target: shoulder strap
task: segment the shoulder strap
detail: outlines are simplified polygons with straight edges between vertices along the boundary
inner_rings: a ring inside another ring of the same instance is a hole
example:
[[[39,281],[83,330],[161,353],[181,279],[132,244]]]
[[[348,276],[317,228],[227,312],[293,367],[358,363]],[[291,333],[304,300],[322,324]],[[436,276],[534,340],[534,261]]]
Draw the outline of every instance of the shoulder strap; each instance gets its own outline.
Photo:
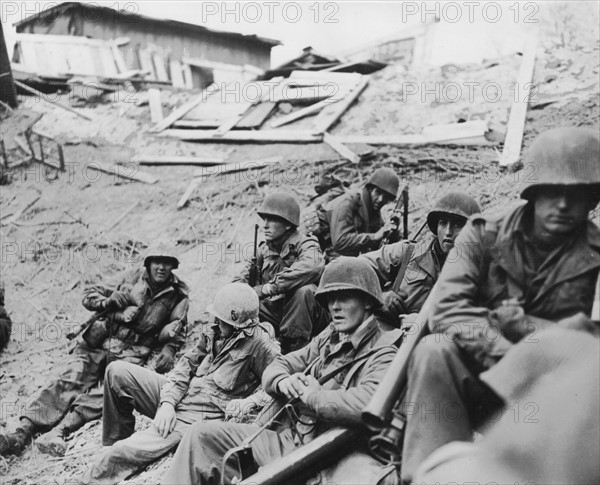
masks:
[[[402,282],[404,277],[415,247],[415,243],[407,243],[405,251],[404,250],[398,273],[396,277],[392,286],[393,291],[398,294]]]

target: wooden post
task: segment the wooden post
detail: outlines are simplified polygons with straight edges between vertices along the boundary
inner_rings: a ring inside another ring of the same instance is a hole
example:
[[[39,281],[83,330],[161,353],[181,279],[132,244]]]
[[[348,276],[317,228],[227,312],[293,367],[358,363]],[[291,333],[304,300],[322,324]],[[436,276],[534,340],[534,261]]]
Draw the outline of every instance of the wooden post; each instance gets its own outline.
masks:
[[[18,106],[17,95],[8,54],[7,47],[3,32],[2,23],[0,23],[0,100],[7,104],[12,108],[16,108]]]

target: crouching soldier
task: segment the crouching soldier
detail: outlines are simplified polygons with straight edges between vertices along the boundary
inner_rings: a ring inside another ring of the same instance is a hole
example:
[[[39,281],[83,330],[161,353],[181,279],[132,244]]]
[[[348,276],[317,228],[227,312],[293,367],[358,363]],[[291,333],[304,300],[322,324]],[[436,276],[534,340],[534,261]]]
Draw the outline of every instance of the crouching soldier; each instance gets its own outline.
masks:
[[[391,222],[384,224],[380,212],[382,207],[396,198],[399,185],[399,178],[391,168],[380,168],[375,171],[368,180],[362,190],[350,191],[325,205],[325,215],[329,228],[329,234],[324,236],[323,243],[328,261],[340,255],[347,256],[354,256],[377,249],[385,236],[390,236],[390,241],[398,240],[398,228]]]
[[[261,324],[258,319],[259,301],[252,288],[242,283],[230,283],[219,290],[207,311],[215,317],[215,323],[210,330],[203,334],[197,346],[185,354],[179,361],[168,379],[152,371],[124,362],[114,362],[108,366],[105,381],[103,428],[103,445],[111,445],[85,473],[80,484],[116,484],[134,472],[162,456],[177,445],[186,429],[194,423],[209,420],[223,420],[228,403],[233,399],[245,398],[258,388],[263,371],[279,353],[278,346],[269,333],[269,324]],[[135,425],[134,410],[154,419],[152,427],[133,433]]]
[[[587,218],[600,199],[600,139],[597,130],[575,127],[554,129],[541,134],[525,154],[525,161],[539,169],[536,181],[525,186],[520,196],[528,202],[501,215],[492,217],[480,216],[472,217],[457,239],[434,290],[429,329],[436,334],[426,337],[416,346],[409,363],[408,385],[404,402],[411,410],[407,417],[403,448],[402,479],[407,482],[412,479],[419,464],[436,449],[452,441],[471,441],[473,428],[485,418],[494,415],[513,395],[513,386],[521,380],[520,372],[500,373],[495,365],[516,344],[522,341],[521,351],[541,352],[545,342],[542,330],[553,327],[592,333],[598,332],[597,324],[590,320],[600,263],[600,235],[598,227]],[[452,413],[427,413],[429,403],[435,403],[436,409],[452,409]],[[550,354],[536,365],[544,367],[554,362]]]
[[[320,334],[304,348],[277,358],[265,371],[262,379],[265,390],[272,395],[285,399],[297,398],[301,401],[297,432],[304,437],[304,444],[333,426],[360,427],[361,412],[368,402],[396,352],[397,331],[382,332],[379,322],[372,312],[381,305],[381,292],[375,272],[365,262],[358,259],[342,257],[330,263],[325,269],[316,296],[320,304],[327,306],[332,318],[331,327]],[[226,452],[257,431],[258,425],[198,422],[188,430],[179,447],[163,484],[178,484],[191,483],[200,484],[231,483],[237,468],[236,460],[229,460],[224,468],[225,476],[220,478],[221,461]],[[287,426],[282,432],[264,430],[251,443],[254,460],[259,467],[282,457],[300,445],[294,430]],[[334,474],[329,481],[333,483],[348,483],[347,476],[339,477]],[[366,483],[364,474],[354,475],[355,483]],[[367,462],[380,472],[382,468],[373,460]],[[365,465],[363,471],[373,476],[372,469]],[[331,378],[322,382],[318,380],[327,375]]]
[[[41,451],[59,456],[64,455],[66,448],[65,437],[89,421],[100,418],[102,414],[102,388],[95,387],[103,376],[107,364],[113,360],[121,360],[140,365],[144,365],[152,354],[158,354],[155,365],[156,371],[163,373],[172,369],[175,354],[185,341],[188,304],[188,287],[171,272],[180,264],[170,247],[162,242],[155,242],[148,250],[143,266],[126,275],[120,284],[115,287],[99,285],[86,289],[83,304],[87,309],[101,312],[107,317],[96,321],[83,332],[81,341],[77,343],[60,376],[29,400],[20,419],[20,425],[14,433],[0,436],[0,454],[20,454],[37,431],[46,431],[35,443]]]
[[[256,267],[257,281],[250,281],[250,264],[236,280],[252,285],[260,299],[260,321],[267,321],[273,325],[280,340],[283,354],[301,348],[307,344],[313,332],[313,326],[327,320],[318,304],[314,301],[314,292],[324,267],[323,259],[317,238],[300,234],[297,228],[300,221],[300,207],[295,198],[289,194],[280,192],[267,197],[257,212],[264,222],[263,227],[266,242],[260,244],[257,256]]]
[[[470,216],[480,212],[480,207],[473,198],[463,193],[449,193],[439,200],[427,216],[427,225],[433,235],[429,240],[419,244],[406,241],[385,245],[380,249],[361,255],[375,270],[384,289],[381,314],[392,327],[400,327],[399,315],[418,313],[421,309],[439,275],[448,254],[454,246],[454,241]]]

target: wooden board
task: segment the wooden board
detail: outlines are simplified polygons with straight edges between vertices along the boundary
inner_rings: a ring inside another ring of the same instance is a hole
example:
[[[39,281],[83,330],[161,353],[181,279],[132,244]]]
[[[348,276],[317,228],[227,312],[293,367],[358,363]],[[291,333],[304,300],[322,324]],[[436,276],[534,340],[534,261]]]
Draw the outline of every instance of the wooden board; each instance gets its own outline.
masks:
[[[134,171],[128,166],[123,166],[116,164],[108,165],[97,162],[91,162],[86,164],[86,168],[91,168],[91,169],[107,173],[113,174],[119,177],[138,181],[149,184],[153,184],[158,182],[158,178],[148,173],[139,171]]]
[[[252,107],[247,111],[242,119],[237,123],[236,128],[245,129],[259,128],[270,115],[277,105],[277,102],[264,101]]]
[[[281,156],[274,156],[261,159],[240,161],[236,162],[213,166],[207,169],[198,169],[194,171],[194,178],[200,178],[212,175],[218,175],[240,171],[250,170],[262,168],[266,166],[284,161]]]
[[[150,111],[151,115],[151,119],[152,123],[158,123],[163,119],[163,115],[160,90],[154,88],[148,89],[148,98]]]
[[[174,88],[182,89],[185,88],[185,83],[183,77],[182,68],[181,63],[177,60],[171,60],[169,64],[170,69],[171,81]]]
[[[244,130],[231,131],[220,137],[214,135],[214,130],[193,130],[172,129],[164,131],[164,136],[190,141],[207,141],[256,142],[280,142],[299,143],[322,142],[322,135],[313,133],[305,130],[266,130],[262,131]]]
[[[183,156],[167,156],[169,155],[162,156],[138,154],[133,157],[132,160],[140,165],[208,165],[223,164],[225,160],[223,157],[205,157]]]
[[[329,130],[330,127],[335,123],[357,98],[366,87],[369,81],[368,77],[365,76],[354,89],[352,89],[348,95],[336,102],[332,103],[326,108],[321,111],[314,120],[313,127],[315,133],[322,133]]]
[[[279,127],[293,122],[298,120],[304,117],[312,115],[317,113],[330,104],[330,100],[324,100],[310,106],[300,109],[271,122],[269,126],[273,128]]]
[[[360,163],[360,156],[355,153],[340,142],[337,138],[332,135],[328,133],[323,133],[323,142],[327,143],[327,144],[339,154],[353,163],[356,164]]]
[[[537,33],[528,39],[518,75],[516,85],[518,88],[518,101],[512,105],[509,117],[506,136],[503,150],[499,164],[502,166],[512,165],[519,160],[523,137],[523,133],[531,89],[533,87],[532,78],[535,65],[535,58],[538,38]]]

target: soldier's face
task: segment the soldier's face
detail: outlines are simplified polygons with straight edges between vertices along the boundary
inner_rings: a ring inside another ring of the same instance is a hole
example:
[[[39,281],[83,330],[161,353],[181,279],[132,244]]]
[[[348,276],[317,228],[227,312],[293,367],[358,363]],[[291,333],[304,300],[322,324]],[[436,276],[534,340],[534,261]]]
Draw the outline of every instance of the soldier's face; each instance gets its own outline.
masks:
[[[263,220],[263,226],[264,234],[266,241],[270,241],[275,240],[279,238],[285,234],[292,226],[288,223],[281,219],[268,216],[265,216]]]
[[[233,326],[215,317],[215,321],[218,323],[221,333],[221,334],[224,338],[228,338],[229,337],[234,333],[235,329]]]
[[[353,331],[370,315],[371,305],[359,292],[351,291],[340,291],[331,294],[328,298],[328,307],[332,320],[331,325],[336,331],[349,333]]]
[[[375,211],[380,211],[383,206],[388,203],[392,201],[393,199],[389,194],[383,191],[377,187],[374,187],[370,190],[370,194],[372,206]]]
[[[155,259],[150,262],[149,267],[149,272],[151,278],[155,284],[162,284],[168,281],[171,277],[173,268],[173,264],[167,260]]]
[[[537,193],[534,200],[534,230],[536,236],[558,236],[567,234],[573,231],[586,221],[588,216],[588,212],[592,209],[593,204],[591,200],[589,192],[580,188],[572,187],[543,187]]]
[[[445,255],[447,255],[454,245],[454,241],[466,223],[461,219],[448,216],[443,216],[438,219],[437,230],[437,236],[439,245]]]

